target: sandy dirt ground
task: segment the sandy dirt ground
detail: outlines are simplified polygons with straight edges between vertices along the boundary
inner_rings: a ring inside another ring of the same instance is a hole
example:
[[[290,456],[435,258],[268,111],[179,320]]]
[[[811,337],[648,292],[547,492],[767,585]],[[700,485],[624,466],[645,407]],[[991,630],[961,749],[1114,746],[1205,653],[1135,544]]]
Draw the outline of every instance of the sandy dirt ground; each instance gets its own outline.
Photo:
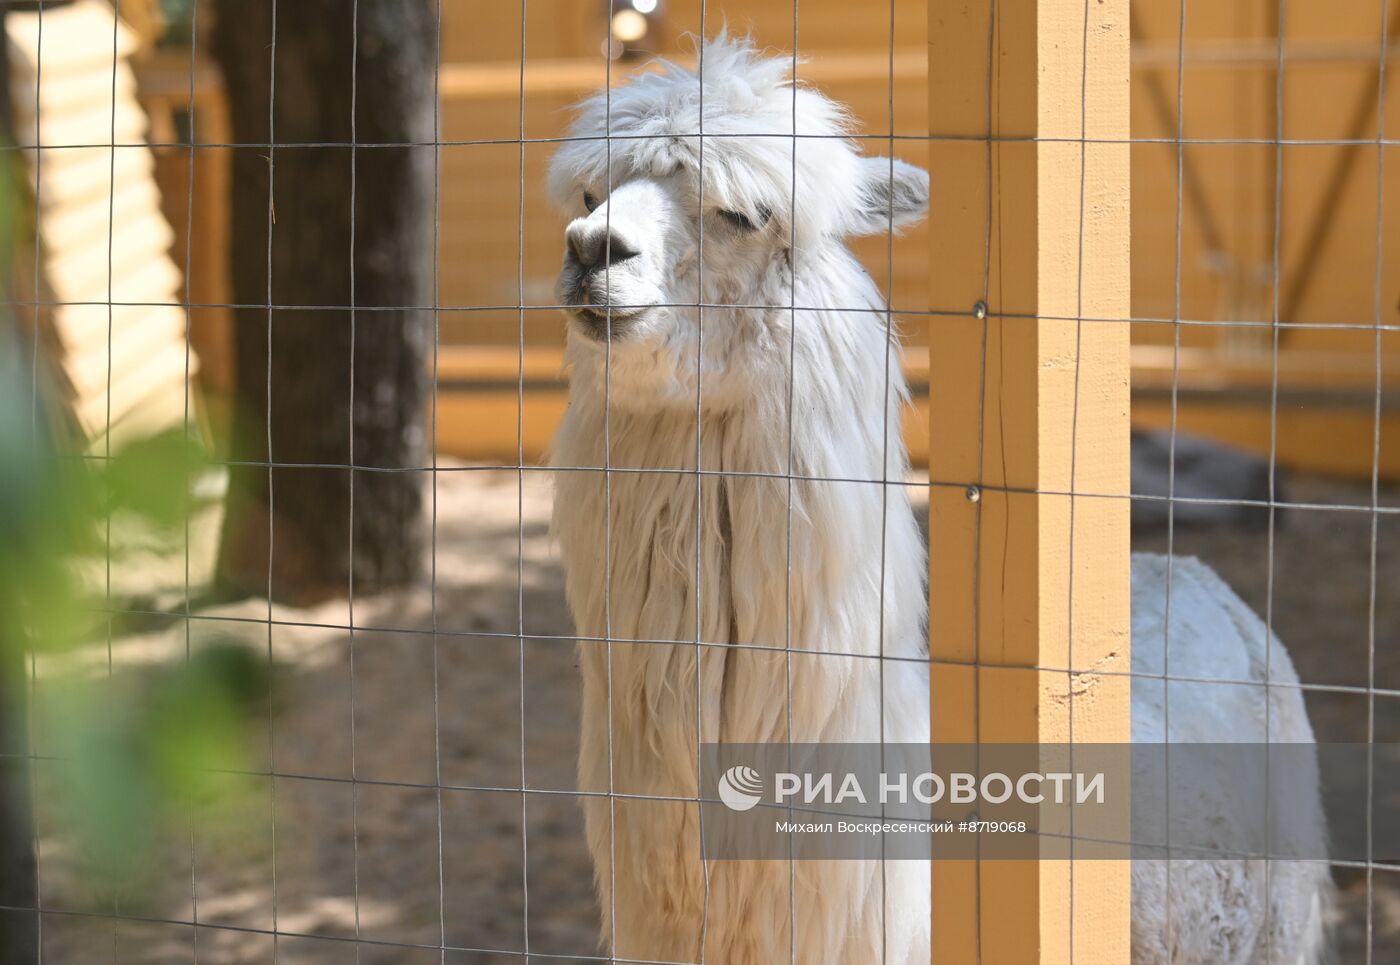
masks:
[[[238,830],[216,834],[196,822],[173,826],[149,856],[147,882],[138,892],[114,895],[93,888],[55,815],[39,814],[44,905],[57,913],[44,916],[45,963],[212,963],[484,963],[559,960],[597,955],[598,936],[574,777],[579,689],[560,567],[548,536],[549,486],[545,476],[455,466],[437,476],[435,584],[391,597],[354,600],[354,632],[345,602],[298,610],[251,600],[200,611],[189,627],[190,647],[234,639],[275,657],[274,710],[253,737],[254,768],[278,776],[228,777]],[[1267,609],[1308,683],[1365,688],[1370,674],[1371,515],[1331,510],[1293,510],[1280,514],[1275,534],[1271,608],[1268,528],[1178,530],[1174,549],[1207,559],[1262,613]],[[184,566],[135,555],[114,568],[114,594],[142,614],[122,620],[112,646],[115,675],[184,655],[186,624],[158,613],[177,604]],[[1381,517],[1376,588],[1375,679],[1378,687],[1400,688],[1400,516]],[[1366,739],[1367,695],[1344,691],[1308,694],[1315,727],[1323,740]],[[1338,962],[1365,961],[1367,875],[1339,868]],[[1375,962],[1400,961],[1400,874],[1377,871],[1370,882]],[[1369,504],[1367,487],[1295,479],[1289,498],[1332,506]],[[194,526],[191,559],[194,589],[208,573],[217,521],[210,512]],[[1396,701],[1376,700],[1376,736],[1400,740]],[[1149,533],[1134,540],[1138,548],[1162,550],[1166,537]],[[147,921],[112,920],[112,910]],[[1400,506],[1400,492],[1382,496]]]

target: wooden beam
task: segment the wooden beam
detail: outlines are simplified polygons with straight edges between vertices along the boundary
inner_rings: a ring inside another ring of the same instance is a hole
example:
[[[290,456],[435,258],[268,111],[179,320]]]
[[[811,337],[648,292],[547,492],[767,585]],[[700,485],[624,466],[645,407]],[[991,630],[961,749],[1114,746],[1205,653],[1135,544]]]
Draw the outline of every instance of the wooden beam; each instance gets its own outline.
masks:
[[[439,452],[474,461],[513,465],[521,452],[527,463],[541,461],[568,403],[562,346],[519,346],[442,345],[437,362],[437,423],[435,437]],[[928,438],[927,404],[928,356],[923,346],[908,346],[902,355],[903,367],[914,397],[904,416],[904,433],[913,465],[920,466],[926,458]],[[519,379],[525,382],[523,415],[520,411]],[[517,417],[521,418],[523,434],[517,438]]]
[[[1129,86],[1128,0],[972,0],[929,5],[930,163],[934,185],[931,239],[930,406],[930,575],[931,721],[935,742],[1116,742],[1130,739],[1128,678],[1129,654],[1129,407],[1129,325],[1081,322],[1077,318],[1129,318]],[[1127,963],[1130,953],[1130,882],[1126,862],[933,862],[934,961]]]
[[[923,54],[918,48],[897,47],[895,51],[823,52],[822,56],[802,65],[800,72],[803,82],[818,84],[859,81],[888,84],[890,77],[904,78],[922,75],[924,69]],[[439,72],[439,93],[444,100],[489,98],[520,94],[522,82],[521,66],[517,59],[483,63],[444,63]],[[528,95],[555,94],[575,95],[592,90],[605,81],[605,72],[599,57],[560,59],[528,59],[523,79],[524,93]],[[623,83],[636,73],[659,70],[661,66],[655,61],[613,69],[613,83]],[[679,56],[667,58],[682,66],[694,67],[694,57]]]
[[[1132,69],[1174,69],[1181,62],[1197,67],[1228,70],[1242,68],[1276,67],[1280,56],[1277,40],[1271,37],[1249,38],[1196,38],[1189,41],[1183,52],[1173,36],[1170,41],[1146,41],[1132,49]],[[1298,37],[1285,39],[1282,58],[1289,67],[1327,67],[1356,64],[1378,64],[1381,54],[1375,42]],[[1400,47],[1392,43],[1385,48],[1387,60],[1400,57]]]
[[[1133,388],[1169,392],[1174,382],[1181,390],[1226,392],[1244,390],[1270,391],[1276,379],[1281,393],[1330,391],[1364,393],[1368,408],[1374,405],[1377,360],[1374,351],[1328,351],[1313,349],[1282,349],[1275,358],[1272,354],[1237,356],[1221,350],[1150,345],[1137,345],[1132,348]],[[1400,386],[1400,351],[1382,352],[1383,384],[1387,387]],[[1372,339],[1372,332],[1360,331],[1361,338]],[[1365,345],[1360,337],[1355,343]]]

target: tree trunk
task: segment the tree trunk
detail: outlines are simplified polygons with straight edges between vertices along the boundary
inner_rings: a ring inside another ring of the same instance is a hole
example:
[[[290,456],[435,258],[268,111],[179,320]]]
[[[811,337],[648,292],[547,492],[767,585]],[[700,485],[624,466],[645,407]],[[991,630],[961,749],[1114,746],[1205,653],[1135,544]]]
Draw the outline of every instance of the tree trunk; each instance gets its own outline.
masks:
[[[213,47],[226,76],[234,139],[233,168],[232,239],[236,374],[235,459],[220,557],[222,588],[238,593],[267,592],[270,567],[273,598],[303,603],[347,593],[371,592],[410,582],[420,570],[423,553],[422,511],[426,452],[425,414],[431,341],[435,23],[435,0],[282,0],[273,30],[273,0],[217,0]]]
[[[33,819],[30,810],[30,748],[27,731],[24,651],[22,639],[0,640],[0,905],[13,909],[37,909],[37,866],[34,845]],[[31,965],[39,961],[38,934],[38,912],[16,911],[0,912],[0,965]]]

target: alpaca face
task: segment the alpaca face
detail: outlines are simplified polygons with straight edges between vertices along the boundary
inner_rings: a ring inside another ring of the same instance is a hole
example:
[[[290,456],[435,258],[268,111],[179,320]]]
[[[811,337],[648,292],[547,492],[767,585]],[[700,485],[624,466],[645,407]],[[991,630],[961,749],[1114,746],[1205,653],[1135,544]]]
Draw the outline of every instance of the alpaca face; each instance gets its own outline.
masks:
[[[599,342],[611,339],[614,343],[664,341],[699,321],[699,304],[734,308],[758,302],[766,277],[783,270],[788,240],[777,235],[770,210],[762,208],[750,213],[729,209],[702,195],[698,178],[681,169],[663,177],[635,178],[614,186],[595,185],[582,189],[576,202],[580,214],[566,228],[564,258],[556,293],[567,309],[573,331],[583,339]],[[711,310],[710,318],[723,317]]]
[[[697,71],[666,64],[584,102],[567,138],[551,162],[550,185],[555,202],[570,216],[556,295],[567,312],[574,376],[606,362],[615,400],[651,404],[668,400],[693,405],[699,388],[709,405],[743,404],[752,386],[782,376],[795,330],[852,322],[838,312],[813,310],[814,322],[793,323],[796,306],[867,311],[878,307],[878,293],[844,246],[849,236],[890,232],[922,218],[928,204],[928,176],[918,168],[887,158],[861,156],[849,136],[850,118],[838,104],[790,79],[791,57],[761,57],[748,42],[722,36],[704,46]]]
[[[560,303],[571,307],[567,309],[574,331],[592,341],[640,336],[665,314],[662,306],[672,302],[666,281],[667,267],[685,247],[685,213],[678,201],[674,185],[652,180],[636,180],[607,191],[607,185],[582,191],[575,204],[582,212],[566,229],[564,259],[556,290]],[[685,251],[686,259],[693,260],[693,252]]]

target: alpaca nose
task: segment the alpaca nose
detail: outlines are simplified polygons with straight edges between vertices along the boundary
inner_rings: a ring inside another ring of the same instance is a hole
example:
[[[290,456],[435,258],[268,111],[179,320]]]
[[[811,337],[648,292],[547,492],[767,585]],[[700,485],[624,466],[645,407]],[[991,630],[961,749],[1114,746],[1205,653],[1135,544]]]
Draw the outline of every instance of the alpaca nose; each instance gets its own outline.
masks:
[[[585,220],[572,224],[566,232],[566,241],[573,256],[584,269],[595,270],[613,266],[637,256],[640,252],[615,228]]]

